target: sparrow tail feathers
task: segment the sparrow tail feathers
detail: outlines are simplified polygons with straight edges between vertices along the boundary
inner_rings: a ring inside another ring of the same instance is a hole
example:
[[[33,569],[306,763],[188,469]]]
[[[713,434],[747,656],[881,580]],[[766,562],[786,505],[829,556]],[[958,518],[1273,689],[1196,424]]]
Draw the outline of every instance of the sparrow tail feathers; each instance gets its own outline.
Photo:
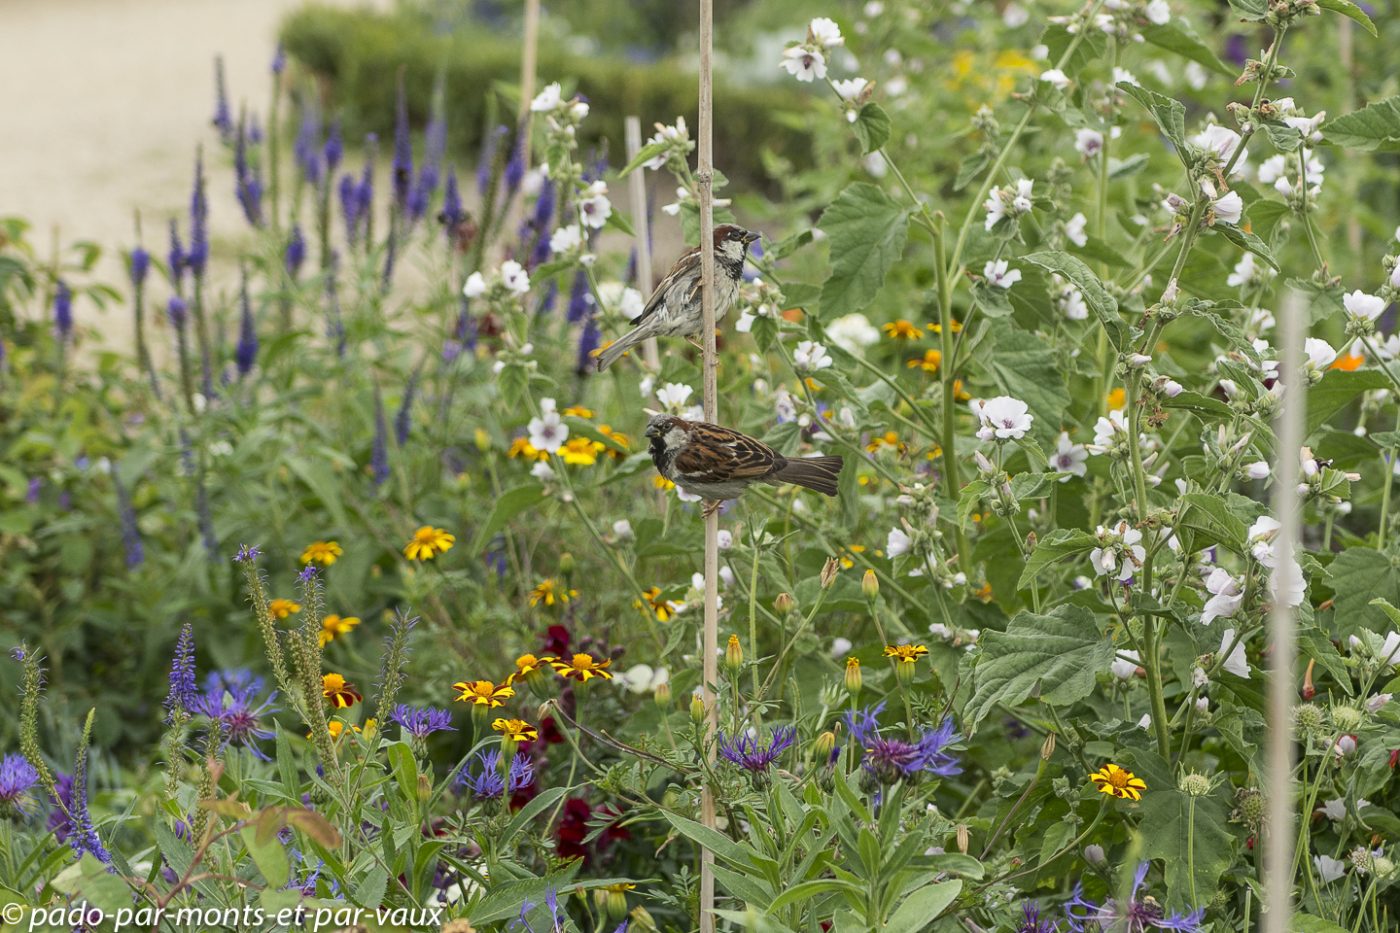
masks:
[[[786,466],[772,475],[774,479],[804,487],[832,497],[837,496],[837,482],[843,466],[843,458],[839,456],[823,456],[788,460]]]

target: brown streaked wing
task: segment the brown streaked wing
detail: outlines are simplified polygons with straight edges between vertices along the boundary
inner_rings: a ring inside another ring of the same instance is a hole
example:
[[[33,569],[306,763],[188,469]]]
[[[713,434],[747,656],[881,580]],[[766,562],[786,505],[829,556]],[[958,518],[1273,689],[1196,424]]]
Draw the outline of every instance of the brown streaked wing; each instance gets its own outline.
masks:
[[[724,482],[738,480],[757,480],[767,476],[774,470],[778,456],[774,450],[756,439],[723,427],[702,423],[692,425],[690,441],[677,455],[674,462],[675,471],[701,482]]]
[[[699,250],[696,246],[683,253],[669,274],[658,283],[640,315],[630,322],[632,327],[639,325],[655,314],[657,310],[663,303],[666,292],[672,285],[675,279],[686,275],[692,266],[699,263]],[[697,288],[699,280],[697,276],[696,283]]]

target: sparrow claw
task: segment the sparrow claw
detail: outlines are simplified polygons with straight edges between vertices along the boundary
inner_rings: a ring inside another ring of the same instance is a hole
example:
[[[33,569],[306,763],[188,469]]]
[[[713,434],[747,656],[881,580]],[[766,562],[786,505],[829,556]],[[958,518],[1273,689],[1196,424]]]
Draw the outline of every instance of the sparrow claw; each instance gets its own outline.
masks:
[[[701,512],[702,518],[707,520],[709,517],[719,511],[723,504],[723,500],[706,499]]]

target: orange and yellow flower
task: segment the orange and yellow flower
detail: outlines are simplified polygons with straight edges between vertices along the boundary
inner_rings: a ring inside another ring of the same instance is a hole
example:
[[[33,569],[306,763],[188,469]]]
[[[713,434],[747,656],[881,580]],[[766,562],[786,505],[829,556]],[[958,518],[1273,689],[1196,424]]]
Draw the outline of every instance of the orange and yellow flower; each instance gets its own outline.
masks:
[[[1350,372],[1358,370],[1366,361],[1364,354],[1358,353],[1347,353],[1338,356],[1334,361],[1329,368],[1335,370]]]
[[[419,528],[414,534],[412,539],[404,546],[403,551],[406,557],[411,560],[426,561],[451,548],[455,543],[455,536],[440,528],[426,525]]]
[[[466,702],[476,706],[484,706],[488,708],[497,708],[503,705],[504,701],[515,696],[515,689],[507,683],[498,684],[490,680],[478,680],[469,682],[458,682],[453,684],[453,689],[459,691],[459,695],[453,699],[458,702]]]
[[[932,323],[926,326],[933,333],[938,334],[942,334],[942,327],[941,323]],[[951,333],[959,333],[962,329],[962,323],[954,319],[951,326]]]
[[[530,460],[548,460],[548,453],[533,446],[526,437],[522,436],[514,439],[507,451],[507,456],[512,459],[519,458]]]
[[[273,617],[279,620],[285,619],[293,614],[298,613],[302,610],[302,606],[291,599],[279,598],[275,598],[269,601],[268,606],[269,611]]]
[[[863,545],[857,544],[853,544],[846,547],[839,556],[839,560],[843,569],[851,569],[855,564],[855,556],[865,552],[867,548]]]
[[[334,614],[328,614],[322,618],[322,630],[319,634],[319,641],[322,647],[337,638],[348,634],[361,623],[361,619],[357,617],[344,617]]]
[[[920,369],[926,373],[933,374],[938,372],[941,366],[942,354],[940,350],[932,348],[925,350],[923,357],[908,360],[907,367],[911,369]]]
[[[507,677],[506,684],[510,684],[519,679],[523,679],[543,671],[552,670],[551,663],[557,659],[553,656],[548,655],[540,657],[527,653],[517,658],[515,662],[517,670]]]
[[[565,464],[571,465],[590,466],[596,464],[599,453],[607,449],[605,444],[583,436],[570,437],[559,450],[558,454]]]
[[[323,676],[323,695],[335,708],[342,709],[351,707],[363,699],[362,695],[341,675],[337,673],[328,673]]]
[[[566,603],[578,595],[577,589],[569,588],[561,584],[553,578],[544,579],[532,589],[528,597],[529,605],[534,607],[542,604],[547,607],[551,607],[558,603]]]
[[[630,439],[626,434],[613,430],[609,425],[601,424],[598,427],[598,432],[617,446],[607,448],[607,454],[614,459],[623,459],[630,449]]]
[[[1123,409],[1126,404],[1126,396],[1125,389],[1120,386],[1112,389],[1108,394],[1106,399],[1109,410],[1114,410]]]
[[[657,475],[652,477],[652,482],[655,488],[664,491],[669,491],[675,488],[674,482],[660,475]]]
[[[571,416],[585,419],[589,419],[593,418],[594,414],[592,410],[580,405],[573,405],[562,410],[560,414],[564,416]]]
[[[325,541],[319,540],[311,543],[302,552],[300,560],[303,565],[313,563],[324,567],[328,567],[335,562],[337,558],[343,554],[343,548],[335,541]]]
[[[568,679],[575,679],[581,682],[586,682],[595,677],[606,679],[612,679],[613,675],[607,668],[611,665],[611,659],[595,660],[591,654],[585,653],[577,653],[567,660],[557,659],[551,665],[558,674]]]
[[[874,454],[886,446],[901,454],[907,452],[907,446],[894,431],[888,431],[881,434],[873,435],[865,446],[868,451]]]
[[[1098,771],[1090,775],[1090,779],[1100,792],[1114,797],[1136,801],[1140,800],[1143,792],[1147,789],[1147,785],[1132,772],[1128,771],[1113,763],[1107,763]]]
[[[508,738],[516,742],[533,741],[538,738],[538,731],[526,721],[518,719],[497,718],[492,723],[492,729],[501,733]]]
[[[905,319],[899,319],[892,322],[885,323],[882,328],[888,338],[896,340],[913,340],[918,339],[923,335],[918,326]]]
[[[659,587],[654,586],[644,591],[642,595],[645,599],[647,604],[659,622],[667,622],[675,613],[677,608],[675,602],[661,598],[661,591]],[[635,600],[633,604],[635,608],[644,609],[643,600]]]
[[[363,727],[357,724],[348,724],[338,719],[333,719],[328,722],[328,732],[333,740],[337,740],[348,731],[357,734],[373,735],[378,723],[373,717],[365,721]],[[308,733],[306,737],[310,738],[312,734]]]
[[[921,657],[926,656],[929,652],[926,646],[918,644],[904,644],[900,645],[887,645],[884,649],[884,656],[892,659],[902,664],[913,664]]]

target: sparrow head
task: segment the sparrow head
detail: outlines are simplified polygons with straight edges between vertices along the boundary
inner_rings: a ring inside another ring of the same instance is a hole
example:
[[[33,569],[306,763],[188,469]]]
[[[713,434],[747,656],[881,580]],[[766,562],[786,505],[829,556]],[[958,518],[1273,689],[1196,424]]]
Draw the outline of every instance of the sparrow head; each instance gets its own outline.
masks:
[[[664,412],[658,412],[651,414],[644,433],[647,438],[652,439],[663,438],[674,425],[683,424],[682,420]]]
[[[652,414],[645,430],[645,435],[650,441],[649,447],[654,461],[663,457],[671,454],[685,446],[688,441],[690,423],[680,418],[664,413]]]
[[[745,248],[760,238],[760,234],[732,224],[721,224],[714,229],[714,242],[717,249],[721,248],[727,243],[735,243]]]

